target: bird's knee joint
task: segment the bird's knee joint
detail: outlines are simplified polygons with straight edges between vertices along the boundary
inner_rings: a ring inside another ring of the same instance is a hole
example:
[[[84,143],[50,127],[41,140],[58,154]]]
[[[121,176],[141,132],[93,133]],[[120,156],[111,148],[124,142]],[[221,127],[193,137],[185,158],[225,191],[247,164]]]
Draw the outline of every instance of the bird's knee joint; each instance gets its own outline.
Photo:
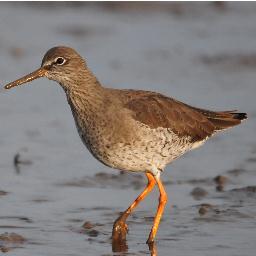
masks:
[[[166,196],[160,196],[159,199],[159,203],[164,204],[166,204],[168,200],[168,197]]]

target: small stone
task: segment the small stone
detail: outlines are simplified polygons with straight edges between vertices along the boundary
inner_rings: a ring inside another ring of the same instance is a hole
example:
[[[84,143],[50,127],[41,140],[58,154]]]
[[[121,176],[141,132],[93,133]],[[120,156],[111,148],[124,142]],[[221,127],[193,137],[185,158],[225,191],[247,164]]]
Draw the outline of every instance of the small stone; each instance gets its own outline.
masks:
[[[210,204],[201,204],[200,209],[199,207],[199,211],[198,211],[201,216],[205,215],[209,210],[210,209],[212,209],[214,207]]]
[[[216,191],[222,192],[224,189],[225,184],[227,183],[228,179],[226,176],[219,175],[215,177],[214,180],[217,186],[216,187]]]
[[[217,185],[225,185],[227,183],[228,179],[226,176],[219,175],[215,177],[214,180]]]
[[[6,233],[8,232],[1,234],[0,237],[0,241],[11,243],[22,243],[26,241],[26,239],[22,236],[18,234],[14,233]]]
[[[6,253],[7,252],[11,250],[11,248],[3,246],[0,246],[0,252]]]
[[[95,225],[94,226],[91,222],[87,221],[81,226],[85,229],[92,229]]]

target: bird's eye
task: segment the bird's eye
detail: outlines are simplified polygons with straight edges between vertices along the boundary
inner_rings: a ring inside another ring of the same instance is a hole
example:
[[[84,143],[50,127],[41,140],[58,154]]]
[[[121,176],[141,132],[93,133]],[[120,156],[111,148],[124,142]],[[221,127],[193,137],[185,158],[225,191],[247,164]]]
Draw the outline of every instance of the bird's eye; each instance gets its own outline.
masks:
[[[63,65],[66,61],[63,57],[57,57],[55,60],[55,64],[59,65]]]

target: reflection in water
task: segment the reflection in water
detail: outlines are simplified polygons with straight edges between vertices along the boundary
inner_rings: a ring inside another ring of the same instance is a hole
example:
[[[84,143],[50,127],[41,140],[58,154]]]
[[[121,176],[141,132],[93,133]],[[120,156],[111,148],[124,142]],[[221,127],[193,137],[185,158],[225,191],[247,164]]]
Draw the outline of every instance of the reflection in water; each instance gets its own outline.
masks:
[[[124,216],[125,215],[121,215],[115,222],[113,226],[112,233],[112,251],[115,252],[127,252],[128,250],[128,246],[126,242],[126,236],[128,232],[128,227],[125,221],[122,220],[122,216]]]
[[[128,252],[128,246],[127,241],[125,238],[124,240],[120,239],[116,239],[112,238],[112,251],[115,253],[119,253],[117,252],[123,253]],[[157,247],[155,242],[148,244],[149,249],[150,253],[151,256],[157,256]]]
[[[19,152],[15,154],[13,159],[13,163],[15,170],[16,173],[19,174],[20,174],[21,165],[31,165],[32,163],[32,161],[28,160],[21,159],[21,155]],[[26,152],[27,150],[28,149],[24,149],[22,150]]]
[[[157,247],[155,242],[153,242],[148,245],[149,246],[149,250],[151,254],[151,256],[157,256]]]
[[[20,159],[19,161],[20,157],[20,154],[18,153],[14,155],[13,163],[14,165],[15,170],[17,174],[20,174]]]
[[[128,252],[128,247],[126,239],[122,240],[114,239],[112,237],[112,251],[115,252]]]

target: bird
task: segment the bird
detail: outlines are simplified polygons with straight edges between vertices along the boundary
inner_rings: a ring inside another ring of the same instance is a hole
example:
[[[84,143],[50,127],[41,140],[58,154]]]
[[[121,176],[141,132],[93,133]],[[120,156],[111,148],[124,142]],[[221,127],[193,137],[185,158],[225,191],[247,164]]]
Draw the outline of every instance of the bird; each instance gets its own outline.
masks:
[[[167,194],[161,179],[161,175],[166,166],[187,152],[200,146],[211,137],[219,132],[240,124],[243,120],[247,119],[247,114],[234,111],[212,111],[191,106],[175,99],[156,92],[130,89],[114,89],[103,86],[88,67],[86,61],[72,48],[65,46],[57,46],[48,50],[44,56],[39,69],[4,86],[6,90],[42,77],[58,82],[64,90],[73,115],[78,132],[84,144],[93,156],[106,166],[124,171],[145,173],[148,184],[135,200],[117,219],[114,223],[112,231],[112,239],[117,241],[126,239],[128,228],[126,221],[128,217],[142,200],[157,186],[159,190],[159,203],[147,241],[149,245],[154,243],[162,215],[167,202]]]

